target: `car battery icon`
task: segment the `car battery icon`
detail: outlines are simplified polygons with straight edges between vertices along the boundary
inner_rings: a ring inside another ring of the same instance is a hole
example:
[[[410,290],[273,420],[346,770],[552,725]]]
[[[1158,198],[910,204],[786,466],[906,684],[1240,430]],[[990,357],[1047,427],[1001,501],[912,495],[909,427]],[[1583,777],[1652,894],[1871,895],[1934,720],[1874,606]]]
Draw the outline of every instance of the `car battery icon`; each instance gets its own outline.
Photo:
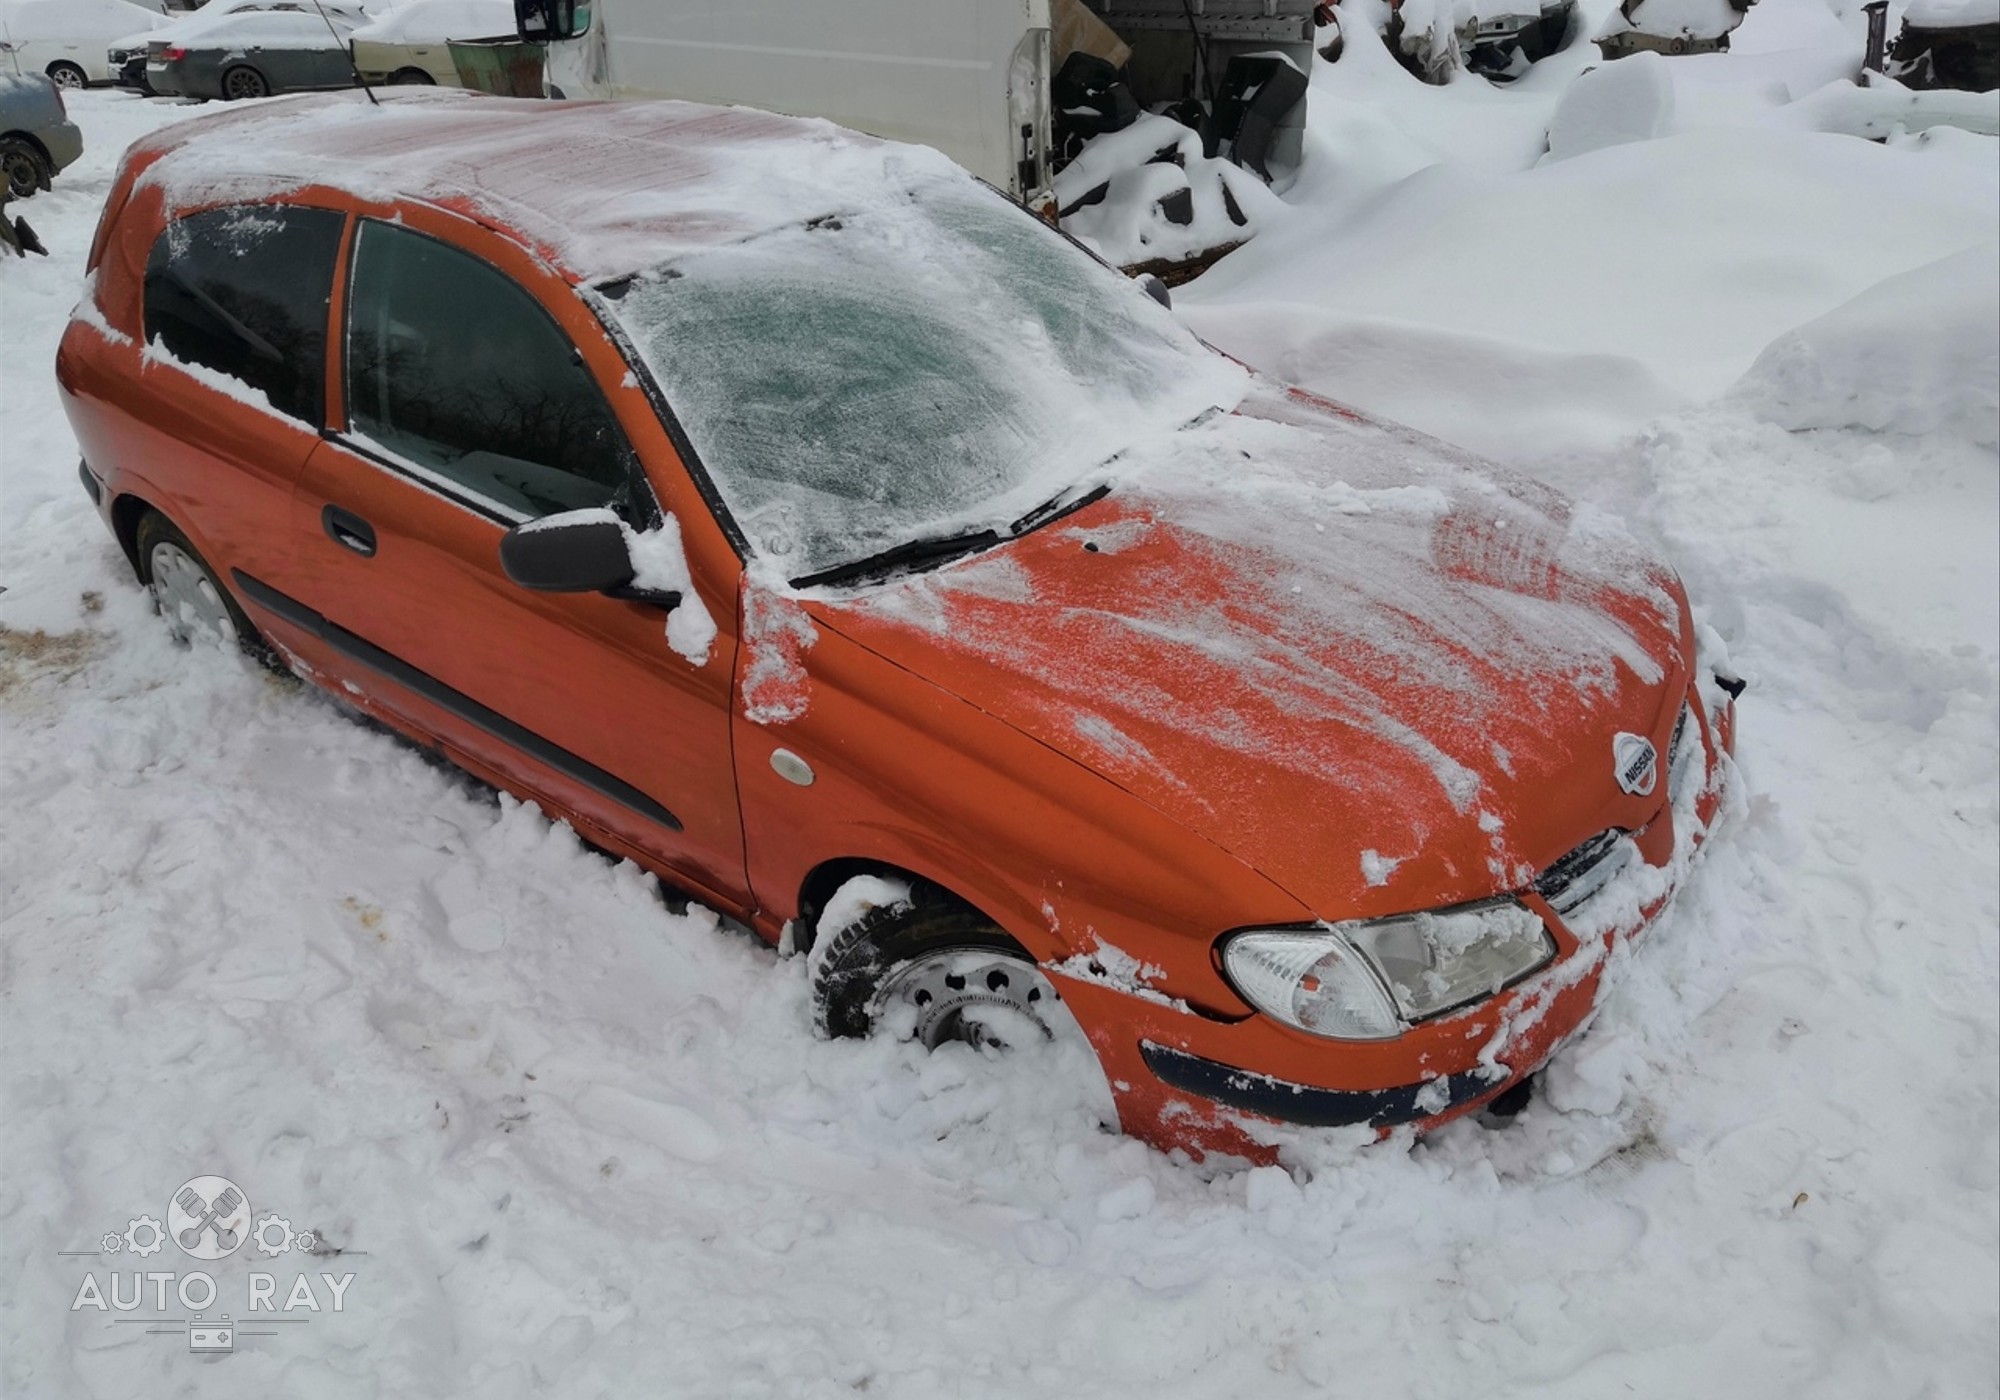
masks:
[[[189,1323],[189,1348],[191,1352],[230,1351],[234,1349],[235,1329],[228,1314],[222,1315],[218,1321],[205,1322],[198,1313]]]

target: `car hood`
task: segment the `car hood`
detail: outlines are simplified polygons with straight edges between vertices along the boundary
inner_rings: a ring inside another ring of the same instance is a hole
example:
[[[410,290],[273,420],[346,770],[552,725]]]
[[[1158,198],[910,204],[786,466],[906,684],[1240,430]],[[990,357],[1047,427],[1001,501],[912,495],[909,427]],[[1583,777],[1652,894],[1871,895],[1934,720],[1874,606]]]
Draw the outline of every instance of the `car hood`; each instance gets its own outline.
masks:
[[[1371,422],[1304,395],[1262,388],[1242,406],[1127,453],[1109,497],[1001,547],[925,574],[808,602],[818,621],[1088,767],[1249,864],[1324,918],[1374,916],[1516,889],[1576,844],[1608,826],[1639,827],[1660,808],[1665,778],[1642,797],[1621,792],[1614,773],[1613,740],[1625,731],[1655,742],[1661,775],[1691,656],[1685,600],[1676,578],[1612,517],[1408,431]]]

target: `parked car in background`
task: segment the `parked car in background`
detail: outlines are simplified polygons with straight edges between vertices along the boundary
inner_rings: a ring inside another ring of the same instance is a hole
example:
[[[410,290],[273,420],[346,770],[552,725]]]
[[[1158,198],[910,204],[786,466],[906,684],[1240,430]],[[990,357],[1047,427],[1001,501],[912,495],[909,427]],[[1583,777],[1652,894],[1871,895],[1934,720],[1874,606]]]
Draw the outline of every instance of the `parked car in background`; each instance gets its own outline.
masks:
[[[48,76],[0,74],[0,167],[12,198],[25,199],[48,187],[56,173],[75,162],[84,151],[81,130],[69,120],[60,89]]]
[[[368,83],[462,85],[449,46],[450,41],[514,39],[515,17],[511,0],[409,0],[354,31],[350,41],[355,64]]]
[[[1590,1019],[1615,949],[1655,923],[1723,801],[1738,682],[1711,662],[1674,572],[1610,517],[1438,443],[1258,376],[1201,343],[1146,291],[938,153],[753,110],[674,103],[544,103],[405,89],[272,104],[154,133],[125,154],[55,368],[91,498],[177,638],[267,645],[306,677],[806,959],[818,1029],[1001,1049],[1082,1030],[1101,1061],[1125,1129],[1167,1148],[1260,1153],[1241,1121],[1430,1127],[1506,1095]]]
[[[232,100],[259,98],[281,93],[345,88],[354,86],[352,60],[347,45],[355,20],[332,14],[272,10],[242,12],[192,19],[174,29],[171,39],[150,44],[146,72],[150,90],[163,95]]]
[[[126,0],[0,0],[0,73],[45,74],[60,87],[73,89],[116,80],[118,71],[107,61],[107,48],[127,34],[161,28],[170,22],[163,14]]]
[[[148,61],[176,41],[174,36],[188,32],[201,33],[201,26],[223,15],[262,12],[316,14],[316,7],[308,0],[213,0],[193,13],[174,12],[161,27],[129,33],[110,43],[106,61],[117,84],[145,92],[152,92],[147,75]],[[365,7],[351,0],[330,0],[321,7],[333,18],[355,25],[366,22]],[[197,25],[190,31],[185,26]]]

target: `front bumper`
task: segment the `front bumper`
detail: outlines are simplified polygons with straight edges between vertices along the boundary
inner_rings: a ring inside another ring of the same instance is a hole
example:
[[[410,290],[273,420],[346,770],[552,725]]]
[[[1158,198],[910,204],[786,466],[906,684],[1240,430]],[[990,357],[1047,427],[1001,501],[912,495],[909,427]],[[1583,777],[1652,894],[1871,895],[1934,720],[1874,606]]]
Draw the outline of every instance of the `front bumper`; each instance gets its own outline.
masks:
[[[109,64],[113,71],[115,85],[144,92],[152,90],[147,78],[147,55],[144,50],[134,51],[111,50],[108,55]]]
[[[1542,917],[1558,945],[1558,957],[1543,970],[1482,1002],[1416,1025],[1390,1042],[1338,1042],[1307,1036],[1260,1014],[1236,1020],[1215,1019],[1163,998],[1141,1000],[1099,981],[1064,975],[1059,988],[1098,1051],[1117,1102],[1123,1130],[1164,1148],[1265,1160],[1280,1126],[1430,1129],[1477,1109],[1531,1076],[1592,1017],[1613,950],[1643,934],[1670,902],[1721,810],[1734,736],[1733,693],[1702,685],[1690,768],[1648,826],[1619,838],[1630,860],[1586,899],[1560,914],[1535,888],[1518,893],[1523,903]]]

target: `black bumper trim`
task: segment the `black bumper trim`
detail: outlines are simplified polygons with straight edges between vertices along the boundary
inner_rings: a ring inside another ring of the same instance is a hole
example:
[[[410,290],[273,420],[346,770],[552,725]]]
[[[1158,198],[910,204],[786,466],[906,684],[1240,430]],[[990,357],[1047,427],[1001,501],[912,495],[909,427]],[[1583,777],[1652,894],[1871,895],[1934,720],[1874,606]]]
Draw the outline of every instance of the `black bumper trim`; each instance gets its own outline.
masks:
[[[1468,1073],[1423,1083],[1370,1091],[1335,1090],[1299,1085],[1255,1072],[1238,1069],[1169,1047],[1142,1041],[1141,1053],[1152,1072],[1172,1087],[1260,1117],[1311,1127],[1367,1126],[1382,1128],[1428,1119],[1501,1089],[1505,1081]],[[1444,1102],[1435,1103],[1436,1085],[1445,1085]],[[1426,1097],[1426,1106],[1418,1107],[1419,1096]]]
[[[86,461],[79,460],[79,476],[84,488],[95,506],[101,506],[103,491],[102,485],[91,471]]]
[[[246,597],[275,616],[321,639],[329,646],[469,724],[523,752],[559,774],[671,830],[680,831],[684,825],[669,809],[632,785],[485,706],[434,677],[329,620],[309,606],[239,570],[231,570],[233,580]]]

